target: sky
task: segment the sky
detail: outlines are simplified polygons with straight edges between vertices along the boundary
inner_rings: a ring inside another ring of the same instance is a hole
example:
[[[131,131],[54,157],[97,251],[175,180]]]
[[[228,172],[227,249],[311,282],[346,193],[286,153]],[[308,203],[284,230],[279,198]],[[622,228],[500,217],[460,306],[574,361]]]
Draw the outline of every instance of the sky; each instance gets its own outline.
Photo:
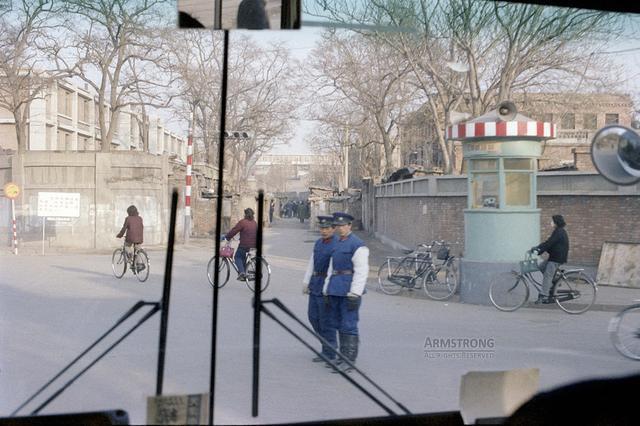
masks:
[[[614,42],[605,50],[612,53],[605,55],[614,63],[623,65],[625,69],[626,81],[622,86],[622,91],[631,94],[640,107],[640,16],[630,15],[634,17],[628,21],[625,38]],[[291,51],[292,56],[304,62],[307,56],[319,40],[319,36],[323,29],[316,26],[310,27],[304,27],[305,19],[309,20],[318,21],[316,17],[302,16],[302,29],[283,31],[278,30],[258,31],[235,30],[231,32],[230,42],[233,43],[233,36],[240,33],[248,34],[259,43],[263,42],[284,41]],[[311,152],[305,141],[305,137],[314,131],[314,122],[306,120],[301,120],[295,125],[296,131],[294,136],[288,145],[280,145],[274,148],[272,154],[306,154]],[[179,133],[184,124],[174,122],[169,125],[170,128],[175,127],[175,131]]]

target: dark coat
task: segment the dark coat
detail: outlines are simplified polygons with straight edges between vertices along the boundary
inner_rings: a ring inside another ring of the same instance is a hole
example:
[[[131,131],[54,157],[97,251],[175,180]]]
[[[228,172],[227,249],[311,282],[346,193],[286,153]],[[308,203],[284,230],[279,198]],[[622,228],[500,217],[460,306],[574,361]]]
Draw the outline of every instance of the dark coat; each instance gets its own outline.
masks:
[[[143,244],[143,222],[142,217],[137,215],[127,216],[125,220],[122,228],[118,234],[117,233],[117,238],[121,238],[126,232],[125,242],[130,243],[139,244]]]
[[[549,261],[560,263],[565,263],[567,262],[569,247],[569,239],[566,230],[562,227],[556,227],[549,238],[547,240],[536,247],[537,251],[541,253],[545,252],[549,253]]]
[[[244,218],[237,223],[224,237],[229,240],[235,236],[236,234],[240,233],[240,238],[239,247],[246,248],[256,248],[257,226],[257,221]]]

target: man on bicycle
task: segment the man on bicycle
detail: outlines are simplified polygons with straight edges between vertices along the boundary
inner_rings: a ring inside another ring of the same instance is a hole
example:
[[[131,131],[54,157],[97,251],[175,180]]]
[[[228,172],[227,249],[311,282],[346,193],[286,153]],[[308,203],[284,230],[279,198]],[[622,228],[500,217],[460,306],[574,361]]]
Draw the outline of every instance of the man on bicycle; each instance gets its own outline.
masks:
[[[323,287],[332,253],[336,244],[336,238],[334,237],[333,216],[317,216],[321,237],[315,243],[303,281],[303,294],[309,294],[308,313],[308,318],[314,331],[328,341],[332,347],[336,348],[336,333],[334,328],[333,333],[329,333],[329,308],[322,293]],[[323,344],[322,353],[329,359],[335,359],[335,352]],[[323,361],[322,357],[316,357],[311,361],[316,362]]]
[[[128,217],[126,217],[122,228],[116,237],[120,238],[126,234],[125,239],[125,250],[128,258],[131,259],[134,254],[134,252],[143,242],[143,220],[134,204],[127,208]],[[145,265],[140,263],[137,267],[139,271],[145,268]]]
[[[247,254],[252,248],[256,248],[257,227],[257,223],[254,219],[254,211],[250,208],[246,208],[244,211],[244,218],[239,221],[227,234],[222,237],[222,240],[231,240],[236,234],[240,233],[240,241],[234,257],[235,263],[238,269],[239,274],[237,278],[238,280],[242,281],[246,279],[246,268],[245,263]]]
[[[546,262],[542,264],[540,269],[543,273],[542,291],[539,295],[536,303],[541,304],[546,304],[553,303],[553,295],[552,293],[553,279],[558,268],[561,264],[566,263],[569,249],[569,240],[567,232],[564,228],[566,223],[562,215],[553,215],[552,218],[554,229],[550,237],[544,242],[530,250],[540,253],[547,252],[549,256]]]

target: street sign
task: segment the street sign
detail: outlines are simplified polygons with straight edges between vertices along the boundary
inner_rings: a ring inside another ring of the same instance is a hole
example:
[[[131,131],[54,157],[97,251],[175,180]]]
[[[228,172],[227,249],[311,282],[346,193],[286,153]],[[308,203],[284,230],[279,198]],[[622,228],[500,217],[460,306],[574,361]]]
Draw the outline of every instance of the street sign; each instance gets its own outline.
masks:
[[[178,425],[196,425],[206,423],[208,418],[208,394],[175,395],[168,395],[147,397],[147,424]]]
[[[12,199],[12,200],[17,198],[20,193],[20,189],[18,185],[12,182],[8,182],[4,187],[4,193],[7,198]]]
[[[38,202],[37,215],[40,217],[80,217],[80,193],[43,192],[38,192]]]

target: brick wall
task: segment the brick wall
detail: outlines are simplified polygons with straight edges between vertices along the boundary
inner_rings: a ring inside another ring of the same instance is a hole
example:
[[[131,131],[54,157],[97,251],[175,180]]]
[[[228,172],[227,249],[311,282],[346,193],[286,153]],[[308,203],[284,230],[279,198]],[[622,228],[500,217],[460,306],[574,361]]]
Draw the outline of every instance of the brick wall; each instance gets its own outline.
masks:
[[[541,216],[541,238],[546,239],[552,231],[551,218],[552,214],[563,214],[567,223],[566,229],[570,238],[570,249],[569,258],[570,262],[580,264],[597,264],[601,253],[602,245],[605,241],[640,242],[640,227],[637,219],[640,212],[640,196],[570,196],[538,196],[538,207],[542,209]]]
[[[454,248],[456,254],[462,253],[464,238],[464,219],[463,210],[466,206],[466,196],[452,196],[448,197],[408,197],[376,198],[376,232],[385,236],[408,247],[414,247],[420,243],[443,239],[450,242],[460,242],[458,246]]]
[[[618,187],[604,180],[601,176],[591,173],[555,173],[539,174],[538,187],[543,189],[537,198],[537,205],[541,212],[541,241],[546,240],[552,231],[551,216],[559,213],[565,217],[570,238],[569,263],[583,265],[597,265],[604,241],[640,242],[640,227],[637,219],[640,215],[640,185],[628,187]],[[441,239],[451,242],[460,241],[460,245],[453,248],[456,255],[464,251],[464,211],[467,201],[465,186],[466,178],[431,177],[426,179],[417,179],[379,186],[375,187],[374,227],[368,230],[384,240],[389,240],[407,247],[414,247],[418,243]],[[443,187],[444,195],[437,192],[437,187]]]

